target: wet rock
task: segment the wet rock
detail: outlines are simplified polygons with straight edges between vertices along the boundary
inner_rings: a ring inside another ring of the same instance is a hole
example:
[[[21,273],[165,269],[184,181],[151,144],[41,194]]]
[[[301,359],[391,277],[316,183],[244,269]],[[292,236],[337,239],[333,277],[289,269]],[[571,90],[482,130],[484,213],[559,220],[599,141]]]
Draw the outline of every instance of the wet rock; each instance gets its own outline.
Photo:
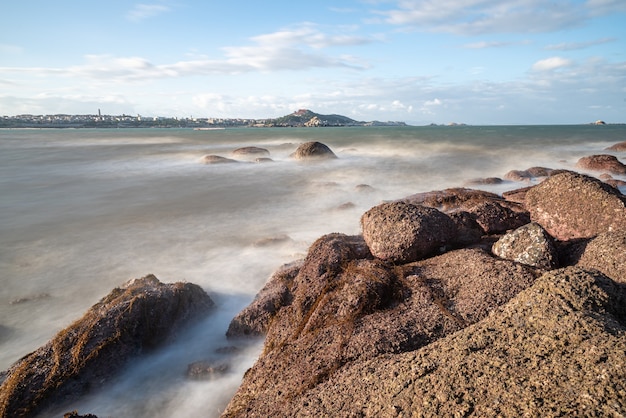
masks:
[[[99,418],[95,415],[91,414],[79,414],[77,410],[73,410],[75,411],[68,412],[63,415],[63,418]]]
[[[337,158],[337,157],[328,146],[322,143],[318,142],[307,142],[302,144],[297,148],[295,152],[291,154],[291,158],[299,160],[310,160],[329,159],[333,159]]]
[[[463,210],[484,202],[499,201],[503,200],[500,196],[494,193],[479,190],[464,188],[451,188],[447,189],[415,194],[402,199],[403,202],[435,208],[444,212],[450,212],[459,210]]]
[[[611,146],[606,148],[606,150],[617,151],[626,151],[626,141],[624,141],[615,144]]]
[[[291,302],[292,296],[290,290],[291,284],[301,268],[302,263],[298,262],[292,264],[286,265],[274,273],[267,283],[256,296],[252,303],[239,313],[231,321],[226,334],[228,338],[248,336],[261,336],[266,334],[269,324],[277,313],[279,309],[285,306]]]
[[[532,222],[506,234],[495,243],[492,248],[492,252],[496,255],[500,257],[542,269],[549,270],[558,267],[558,254],[552,239],[547,233],[539,224]]]
[[[201,162],[205,164],[217,164],[232,163],[236,163],[239,161],[216,155],[206,155],[201,158]]]
[[[211,380],[219,377],[225,374],[229,369],[229,365],[222,363],[215,363],[208,361],[198,361],[188,365],[186,376],[190,379],[195,380]]]
[[[425,417],[454,416],[620,416],[626,414],[626,345],[625,288],[596,272],[568,268],[547,273],[528,288],[480,322],[415,351],[378,357],[345,365],[323,381],[289,400],[287,404],[274,406],[271,416],[421,416]]]
[[[593,268],[598,270],[617,282],[626,284],[626,230],[602,233],[589,241],[583,248],[582,254],[579,259],[577,265],[584,268]]]
[[[360,184],[354,187],[357,192],[367,193],[375,191],[374,187],[371,186],[366,184]]]
[[[551,175],[554,170],[549,168],[543,167],[532,167],[525,170],[512,170],[508,172],[503,177],[508,180],[521,182],[522,181],[530,181],[538,178],[547,177]]]
[[[52,296],[48,293],[44,292],[45,293],[39,293],[22,297],[16,298],[10,301],[11,306],[12,305],[21,304],[29,302],[37,301],[51,297]]]
[[[626,166],[622,163],[613,155],[602,154],[600,155],[594,155],[580,158],[577,163],[577,167],[584,170],[599,171],[606,171],[613,174],[626,174]]]
[[[452,334],[485,317],[494,309],[534,282],[536,275],[533,269],[507,260],[497,259],[478,249],[458,250],[414,263],[394,267],[378,260],[354,258],[354,252],[334,251],[334,255],[346,254],[332,263],[333,267],[320,269],[319,252],[341,237],[325,237],[311,249],[306,261],[291,286],[293,302],[279,310],[269,327],[263,352],[255,364],[245,375],[242,384],[223,415],[227,417],[244,416],[292,416],[293,408],[310,391],[332,379],[344,368],[368,359],[385,357],[398,353],[413,351],[447,335]],[[329,411],[309,416],[350,416],[339,411]],[[376,377],[390,384],[396,381],[392,375]],[[335,242],[337,250],[342,246]]]
[[[0,417],[30,416],[50,405],[60,405],[102,385],[119,371],[133,358],[170,340],[180,329],[191,321],[208,312],[213,306],[212,300],[199,286],[189,283],[162,284],[153,274],[139,279],[135,279],[116,289],[89,309],[83,317],[53,337],[51,341],[12,365],[0,390]]]
[[[393,262],[408,262],[415,261],[437,252],[441,248],[452,243],[456,237],[456,226],[450,217],[436,209],[420,206],[398,201],[377,205],[361,216],[361,225],[364,239],[373,255],[381,260]]]
[[[493,185],[500,184],[504,181],[500,178],[496,177],[489,177],[485,178],[479,178],[468,180],[466,184],[469,185]]]
[[[559,240],[567,240],[575,238],[589,238],[608,231],[626,229],[626,198],[616,189],[592,177],[572,172],[563,172],[551,177],[529,190],[526,195],[526,204],[532,220],[538,223],[553,237]]]

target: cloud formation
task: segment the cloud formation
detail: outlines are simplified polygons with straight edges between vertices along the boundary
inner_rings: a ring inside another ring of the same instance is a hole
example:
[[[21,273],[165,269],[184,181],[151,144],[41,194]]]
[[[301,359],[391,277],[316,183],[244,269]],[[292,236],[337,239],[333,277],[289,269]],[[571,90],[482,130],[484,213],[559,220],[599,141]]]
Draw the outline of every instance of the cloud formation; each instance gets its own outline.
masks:
[[[167,12],[171,11],[171,8],[167,6],[159,4],[136,4],[131,10],[127,12],[126,17],[129,21],[137,22],[154,17]]]

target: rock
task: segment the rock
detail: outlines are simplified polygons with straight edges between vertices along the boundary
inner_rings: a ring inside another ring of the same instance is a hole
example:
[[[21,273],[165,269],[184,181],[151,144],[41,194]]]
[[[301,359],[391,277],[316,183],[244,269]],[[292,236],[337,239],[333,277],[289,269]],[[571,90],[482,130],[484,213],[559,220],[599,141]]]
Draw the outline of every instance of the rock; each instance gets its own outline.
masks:
[[[504,235],[492,246],[492,252],[499,257],[511,260],[542,269],[549,270],[556,268],[558,265],[558,254],[552,239],[547,233],[539,224],[532,222]]]
[[[525,200],[526,194],[533,186],[529,186],[527,187],[521,188],[508,191],[502,193],[502,196],[505,200],[517,203],[523,205],[525,204]]]
[[[615,281],[626,284],[626,230],[620,230],[601,234],[589,241],[583,248],[582,254],[576,264],[581,267],[597,269]]]
[[[229,327],[226,334],[228,338],[247,336],[261,336],[266,334],[270,323],[280,308],[284,307],[291,302],[292,298],[290,291],[291,284],[301,268],[302,262],[297,262],[292,264],[286,265],[274,273],[268,282],[256,296],[252,303],[231,320]]]
[[[265,163],[274,162],[274,160],[270,158],[264,157],[260,157],[262,158],[255,158],[254,161],[256,163]]]
[[[504,181],[500,178],[496,177],[489,177],[485,178],[480,178],[468,180],[466,184],[469,185],[491,185],[500,184]]]
[[[355,186],[355,190],[358,192],[365,193],[369,193],[375,191],[374,187],[371,186],[366,184],[359,184]]]
[[[617,179],[608,179],[604,181],[604,182],[615,188],[623,187],[626,186],[626,181],[621,180]]]
[[[538,223],[553,237],[559,240],[567,240],[575,238],[588,238],[609,231],[626,229],[626,198],[616,189],[592,177],[572,172],[562,172],[551,177],[529,190],[526,195],[526,204],[532,220]]]
[[[613,174],[626,174],[626,166],[622,163],[613,155],[602,154],[600,155],[594,155],[580,158],[577,163],[577,167],[584,170],[599,171],[607,171]]]
[[[336,156],[328,146],[322,143],[318,142],[307,142],[302,144],[297,148],[295,152],[291,154],[291,158],[299,160],[310,160],[329,159],[333,159],[337,158]]]
[[[625,287],[614,282],[599,273],[570,268],[546,273],[528,288],[480,322],[415,351],[348,363],[322,381],[290,399],[285,399],[285,404],[272,406],[272,413],[264,416],[356,416],[379,417],[414,416],[428,417],[451,416],[493,417],[498,416],[622,416],[626,414],[626,320],[624,309],[626,305]],[[237,416],[228,410],[225,416]]]
[[[75,410],[64,414],[63,417],[64,418],[97,418],[97,416],[92,414],[79,414],[77,410]]]
[[[200,361],[189,364],[187,370],[187,378],[194,380],[211,380],[219,377],[225,374],[229,369],[229,365],[222,363],[214,363],[207,361]]]
[[[220,156],[216,155],[206,155],[201,158],[201,162],[205,164],[216,164],[233,163],[237,163],[238,161]]]
[[[494,193],[484,191],[465,188],[451,188],[443,190],[415,194],[405,197],[402,201],[413,204],[435,208],[447,213],[459,210],[463,210],[483,202],[490,202],[495,200],[502,201],[501,197]]]
[[[525,170],[512,170],[506,173],[504,177],[505,179],[513,181],[530,181],[537,178],[546,177],[550,176],[554,170],[549,168],[543,167],[532,167]]]
[[[234,156],[245,157],[250,157],[251,156],[255,158],[265,156],[269,156],[270,152],[267,149],[253,146],[249,146],[247,147],[243,147],[235,149],[232,153]]]
[[[129,281],[123,287],[114,289],[111,293],[89,309],[83,317],[53,337],[51,341],[12,365],[0,390],[0,417],[31,416],[48,406],[60,405],[102,385],[124,367],[133,358],[170,340],[175,333],[191,321],[208,312],[213,305],[212,299],[198,286],[190,283],[162,284],[153,274]]]
[[[527,212],[515,211],[504,205],[498,201],[484,202],[468,209],[468,212],[473,216],[477,223],[483,229],[484,233],[489,235],[503,233],[509,230],[517,228],[530,222],[530,217]]]
[[[626,151],[626,141],[624,141],[615,144],[607,148],[606,149],[606,150],[617,151]]]
[[[466,211],[459,211],[448,214],[455,224],[457,229],[457,235],[455,239],[455,243],[461,246],[465,246],[478,243],[484,235],[484,231],[481,226],[477,223],[475,217]]]
[[[263,352],[255,364],[244,376],[242,384],[222,417],[255,416],[292,416],[293,407],[312,390],[328,381],[343,369],[368,359],[385,358],[397,353],[410,352],[456,332],[488,316],[491,311],[534,282],[536,275],[532,268],[506,260],[497,259],[478,249],[457,250],[414,263],[392,266],[378,260],[354,258],[358,254],[349,250],[345,236],[331,235],[320,239],[311,249],[298,275],[291,285],[293,302],[281,308],[270,323]],[[320,265],[320,255],[327,253],[330,247],[334,248],[331,265]],[[317,416],[352,416],[338,411],[329,410]],[[392,375],[377,377],[388,385],[396,381]]]
[[[368,210],[361,218],[361,225],[364,239],[373,255],[378,258],[385,261],[406,263],[420,259],[432,254],[441,248],[452,243],[456,236],[456,226],[450,217],[436,209],[420,206],[398,201],[398,202],[383,203]]]

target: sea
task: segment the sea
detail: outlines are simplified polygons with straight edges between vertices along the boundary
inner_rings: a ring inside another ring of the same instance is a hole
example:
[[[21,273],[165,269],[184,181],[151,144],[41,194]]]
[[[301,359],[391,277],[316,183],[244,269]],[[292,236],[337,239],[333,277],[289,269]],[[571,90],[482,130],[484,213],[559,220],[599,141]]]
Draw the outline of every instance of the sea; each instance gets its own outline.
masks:
[[[119,376],[100,389],[61,409],[40,415],[58,417],[71,410],[107,417],[218,417],[262,349],[262,340],[229,340],[224,336],[231,319],[250,302],[276,269],[305,257],[308,247],[322,235],[330,233],[360,234],[360,215],[377,204],[416,193],[455,187],[471,187],[499,193],[531,184],[508,181],[493,185],[469,185],[472,179],[504,176],[509,170],[522,170],[536,166],[573,170],[579,157],[605,153],[625,157],[604,148],[626,140],[626,125],[551,126],[439,126],[308,128],[241,128],[216,130],[162,129],[0,129],[0,370],[5,370],[80,317],[96,302],[130,279],[152,274],[163,282],[187,281],[202,286],[217,305],[204,320],[179,335],[175,342],[132,362]],[[339,158],[305,163],[289,158],[299,144],[309,141],[324,142]],[[226,371],[207,380],[188,379],[187,365],[199,361],[225,365]],[[235,149],[252,146],[267,149],[272,161],[259,163],[232,156]],[[237,163],[208,165],[200,162],[206,154],[241,160]]]

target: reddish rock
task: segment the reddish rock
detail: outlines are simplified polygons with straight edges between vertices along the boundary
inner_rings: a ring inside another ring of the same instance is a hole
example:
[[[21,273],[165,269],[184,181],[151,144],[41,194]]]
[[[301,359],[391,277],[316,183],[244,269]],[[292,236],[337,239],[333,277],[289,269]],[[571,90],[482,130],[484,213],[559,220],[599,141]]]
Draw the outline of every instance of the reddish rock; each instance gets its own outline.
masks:
[[[464,188],[450,188],[448,189],[415,194],[404,198],[401,200],[407,203],[435,208],[444,212],[450,212],[459,210],[463,210],[483,202],[490,201],[499,201],[503,200],[500,196],[494,193],[479,190]]]
[[[493,185],[500,184],[504,181],[500,178],[496,177],[489,177],[485,178],[480,178],[468,180],[466,183],[468,185]]]
[[[526,194],[533,186],[529,186],[527,187],[521,188],[508,191],[502,193],[502,197],[506,200],[523,205],[525,204],[525,200]]]
[[[624,142],[617,143],[611,146],[606,148],[606,150],[617,151],[626,151],[626,141],[622,141]]]
[[[299,160],[310,160],[329,159],[333,159],[337,158],[337,157],[328,146],[322,143],[318,142],[307,142],[302,144],[297,148],[295,152],[291,154],[291,158]]]
[[[394,266],[372,259],[354,259],[356,254],[341,235],[322,237],[313,245],[290,289],[294,296],[292,303],[281,308],[270,324],[263,352],[255,364],[244,376],[242,384],[223,415],[227,417],[244,416],[292,416],[292,408],[312,390],[330,380],[344,368],[368,359],[385,357],[394,353],[410,352],[485,318],[494,309],[534,282],[536,275],[533,269],[507,260],[497,259],[478,249],[452,251],[440,256],[401,266]],[[319,265],[320,257],[331,248],[331,265]],[[348,416],[338,410],[310,416]],[[395,380],[391,375],[386,377],[388,383]],[[337,258],[341,253],[347,257]]]
[[[609,231],[626,229],[626,198],[616,189],[592,177],[572,172],[562,172],[549,178],[545,181],[529,190],[526,195],[526,204],[532,220],[540,224],[553,237],[560,240],[567,240],[575,238],[588,238]]]
[[[543,167],[532,167],[525,170],[512,170],[506,173],[504,177],[505,179],[513,181],[530,181],[537,178],[546,177],[550,176],[554,170],[549,168]]]
[[[60,405],[102,385],[117,373],[133,358],[168,341],[182,327],[200,315],[206,314],[213,305],[212,299],[198,286],[190,283],[162,284],[153,274],[139,279],[135,279],[116,289],[88,310],[83,317],[60,332],[48,343],[12,365],[0,389],[0,417],[31,416],[51,405]]]
[[[602,233],[584,245],[581,256],[578,261],[577,265],[584,268],[592,268],[600,271],[617,282],[626,284],[626,230]]]
[[[487,235],[503,233],[509,230],[517,228],[530,222],[530,217],[527,212],[515,211],[506,206],[499,201],[494,201],[490,202],[483,202],[467,210],[473,217]]]
[[[247,147],[243,147],[235,149],[232,153],[235,156],[243,156],[247,157],[251,156],[255,157],[268,156],[271,154],[267,149],[253,146],[249,146]]]
[[[580,158],[577,163],[577,167],[584,170],[599,171],[605,171],[614,174],[626,174],[626,165],[622,164],[614,155],[601,154],[603,155],[594,155]]]
[[[450,217],[436,209],[398,201],[382,204],[372,208],[361,217],[361,225],[364,239],[373,255],[382,260],[394,262],[412,262],[437,252],[441,247],[451,244],[456,237],[456,226]]]
[[[449,335],[418,350],[349,363],[318,384],[289,399],[277,398],[272,406],[272,417],[302,416],[313,417],[408,417],[492,417],[621,416],[626,414],[626,319],[623,308],[626,304],[626,289],[596,272],[569,268],[547,273],[509,302],[475,325]],[[244,414],[250,416],[264,416],[252,409]]]
[[[552,238],[547,233],[539,224],[532,222],[506,234],[499,239],[492,247],[492,252],[496,255],[500,257],[542,269],[549,270],[558,267],[558,254]]]

